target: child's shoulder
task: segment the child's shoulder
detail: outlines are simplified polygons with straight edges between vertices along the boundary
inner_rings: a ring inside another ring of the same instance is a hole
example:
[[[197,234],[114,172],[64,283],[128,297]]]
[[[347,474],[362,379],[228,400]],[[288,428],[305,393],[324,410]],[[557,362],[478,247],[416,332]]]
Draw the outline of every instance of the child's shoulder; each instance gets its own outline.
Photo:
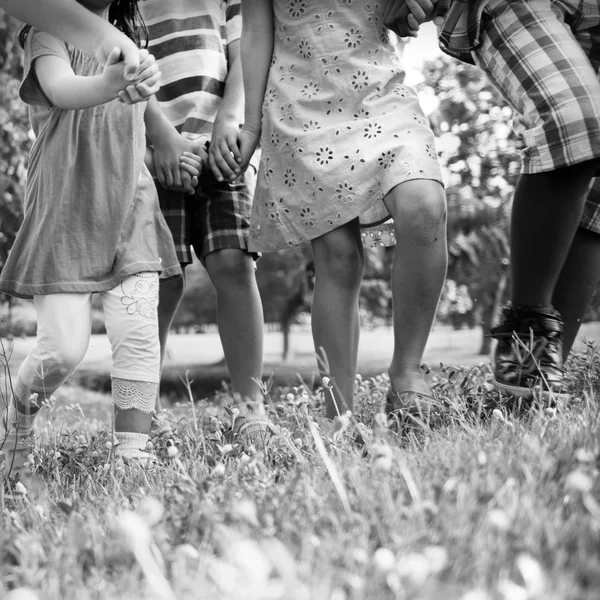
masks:
[[[50,33],[28,26],[23,28],[20,34],[20,40],[25,52],[25,62],[29,63],[41,56],[48,55],[54,55],[70,61],[70,48],[66,43]]]

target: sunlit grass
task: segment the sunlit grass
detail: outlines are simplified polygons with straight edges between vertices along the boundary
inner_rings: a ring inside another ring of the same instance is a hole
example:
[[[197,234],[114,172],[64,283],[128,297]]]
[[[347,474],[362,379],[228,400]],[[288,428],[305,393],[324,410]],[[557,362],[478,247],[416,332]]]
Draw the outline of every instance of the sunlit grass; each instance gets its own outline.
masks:
[[[72,387],[66,398],[48,407],[39,424],[44,444],[34,457],[34,472],[0,496],[0,598],[26,598],[23,588],[30,588],[40,600],[170,598],[332,600],[405,598],[482,600],[489,599],[596,599],[600,585],[600,511],[598,411],[600,356],[591,346],[568,365],[576,399],[568,406],[544,407],[502,402],[491,389],[489,368],[444,368],[434,377],[436,394],[445,408],[429,429],[394,426],[379,414],[388,383],[386,376],[357,381],[357,411],[332,426],[322,419],[322,393],[301,385],[269,391],[268,411],[279,430],[265,452],[228,443],[224,435],[231,417],[226,394],[196,402],[193,412],[184,388],[181,403],[160,414],[151,442],[161,462],[149,471],[131,469],[113,460],[109,401],[86,403],[87,392]]]

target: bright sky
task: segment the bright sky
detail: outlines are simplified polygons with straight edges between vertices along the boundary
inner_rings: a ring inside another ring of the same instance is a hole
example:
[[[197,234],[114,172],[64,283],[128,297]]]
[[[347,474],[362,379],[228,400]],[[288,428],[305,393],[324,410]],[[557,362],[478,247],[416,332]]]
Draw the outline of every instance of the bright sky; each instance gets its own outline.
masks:
[[[433,59],[441,54],[437,39],[437,32],[435,26],[431,23],[427,23],[421,27],[417,38],[411,39],[404,49],[404,58],[407,67],[419,69],[424,61]]]

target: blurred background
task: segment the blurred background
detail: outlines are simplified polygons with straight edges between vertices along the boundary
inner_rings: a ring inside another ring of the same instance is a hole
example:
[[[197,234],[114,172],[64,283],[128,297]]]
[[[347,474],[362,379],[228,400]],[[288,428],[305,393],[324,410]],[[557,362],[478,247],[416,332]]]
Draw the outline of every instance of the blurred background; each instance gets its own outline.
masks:
[[[406,64],[406,83],[417,89],[422,105],[435,131],[438,155],[443,166],[448,200],[449,270],[435,326],[425,358],[433,363],[474,363],[484,361],[490,350],[489,328],[510,291],[508,240],[511,202],[519,168],[518,145],[511,128],[511,110],[478,70],[440,54],[433,26],[425,26],[416,40],[398,44]],[[263,301],[266,333],[265,348],[265,375],[279,379],[294,377],[315,378],[315,366],[309,324],[313,273],[309,248],[265,254],[258,263],[257,276]],[[16,42],[18,23],[3,13],[0,17],[0,270],[3,266],[21,221],[28,151],[32,138],[25,105],[17,97],[21,75],[21,50]],[[165,368],[165,390],[179,386],[181,374],[190,369],[200,394],[219,386],[226,373],[216,327],[215,294],[204,270],[198,263],[188,269],[188,289],[173,326]],[[393,249],[377,248],[367,250],[367,263],[361,295],[362,336],[359,370],[368,375],[384,372],[392,352],[390,271]],[[0,337],[5,340],[5,352],[12,353],[11,364],[17,365],[33,343],[36,327],[32,304],[0,294]],[[98,302],[93,326],[95,335],[88,355],[77,375],[84,384],[101,389],[108,385],[109,349],[105,336],[101,307]],[[598,291],[585,319],[592,324],[600,319]],[[596,337],[596,325],[587,325],[582,332],[589,338]]]

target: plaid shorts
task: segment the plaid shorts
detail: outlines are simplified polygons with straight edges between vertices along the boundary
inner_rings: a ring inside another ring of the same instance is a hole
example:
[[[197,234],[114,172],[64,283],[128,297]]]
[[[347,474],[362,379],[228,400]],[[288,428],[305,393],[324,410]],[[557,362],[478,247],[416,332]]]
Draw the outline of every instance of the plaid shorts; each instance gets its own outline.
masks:
[[[473,53],[476,64],[483,69],[493,84],[497,86],[516,112],[515,129],[522,139],[522,172],[529,174],[545,172],[600,157],[600,0],[488,0],[482,15],[479,45]],[[582,226],[600,232],[600,189],[596,184],[589,195]]]
[[[181,264],[189,264],[193,262],[192,249],[202,263],[209,252],[225,249],[241,249],[247,252],[248,246],[249,221],[252,208],[252,195],[254,176],[252,166],[246,173],[233,183],[218,182],[209,169],[202,175],[194,196],[180,192],[165,189],[157,182],[159,200],[162,211],[173,237],[178,258]]]

